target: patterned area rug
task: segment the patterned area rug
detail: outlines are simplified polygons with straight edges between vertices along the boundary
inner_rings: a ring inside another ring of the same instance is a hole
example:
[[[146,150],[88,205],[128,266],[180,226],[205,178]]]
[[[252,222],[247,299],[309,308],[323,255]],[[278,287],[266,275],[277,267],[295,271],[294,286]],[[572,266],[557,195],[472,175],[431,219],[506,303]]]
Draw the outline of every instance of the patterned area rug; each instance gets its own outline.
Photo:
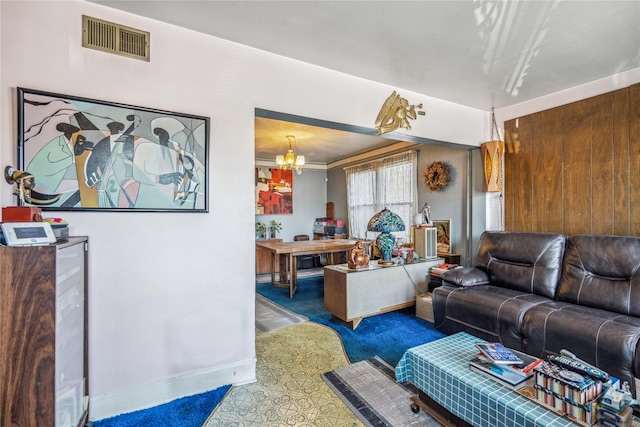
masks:
[[[256,294],[255,308],[256,324],[256,334],[258,334],[304,322],[309,319],[305,316],[299,315],[281,306],[258,294]]]
[[[395,381],[395,369],[377,357],[355,363],[323,374],[323,379],[359,418],[368,427],[396,426],[401,427],[437,427],[442,425],[429,415],[421,411],[417,413],[412,412],[410,397],[418,395],[418,390],[410,383],[400,384]]]
[[[235,426],[251,427],[266,426],[319,426],[346,427],[363,425],[353,413],[327,385],[322,378],[322,373],[349,365],[339,335],[332,329],[310,321],[256,335],[257,365],[256,369],[257,383],[232,387],[225,397],[202,427]]]

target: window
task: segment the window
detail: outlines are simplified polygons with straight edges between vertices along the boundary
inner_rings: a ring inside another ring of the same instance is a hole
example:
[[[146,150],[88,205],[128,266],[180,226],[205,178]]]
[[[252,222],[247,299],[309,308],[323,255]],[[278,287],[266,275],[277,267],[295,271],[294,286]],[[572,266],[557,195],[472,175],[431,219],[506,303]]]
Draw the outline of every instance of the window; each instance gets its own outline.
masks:
[[[409,242],[411,222],[415,212],[416,177],[416,151],[411,151],[345,168],[347,189],[349,232],[353,238],[373,240],[376,233],[367,232],[367,225],[372,216],[386,207],[401,217],[405,223],[406,228],[405,232],[394,232],[395,236]]]

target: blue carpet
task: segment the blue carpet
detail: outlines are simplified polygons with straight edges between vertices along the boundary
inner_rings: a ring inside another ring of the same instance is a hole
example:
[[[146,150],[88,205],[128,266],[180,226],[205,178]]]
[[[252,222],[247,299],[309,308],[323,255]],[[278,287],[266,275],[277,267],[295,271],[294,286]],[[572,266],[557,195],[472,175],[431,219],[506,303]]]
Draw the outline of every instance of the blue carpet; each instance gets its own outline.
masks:
[[[225,395],[231,386],[227,385],[215,390],[174,400],[168,403],[147,409],[117,416],[93,422],[95,427],[201,427]]]
[[[353,330],[339,321],[332,319],[332,315],[324,310],[324,280],[323,276],[308,278],[298,279],[298,288],[293,298],[289,298],[288,288],[273,287],[270,283],[257,284],[256,290],[259,294],[292,311],[308,317],[310,321],[322,324],[330,327],[337,331],[341,337],[349,360],[353,363],[377,356],[394,367],[407,349],[444,337],[445,335],[437,330],[431,322],[415,317],[415,306],[370,317],[364,318],[357,328]]]

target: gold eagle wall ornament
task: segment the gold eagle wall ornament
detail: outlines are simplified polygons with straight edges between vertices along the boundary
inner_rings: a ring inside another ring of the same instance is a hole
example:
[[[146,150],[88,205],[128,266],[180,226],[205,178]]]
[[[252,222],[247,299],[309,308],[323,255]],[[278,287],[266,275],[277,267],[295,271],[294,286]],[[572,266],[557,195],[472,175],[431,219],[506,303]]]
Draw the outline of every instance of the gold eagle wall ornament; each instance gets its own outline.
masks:
[[[415,111],[422,108],[422,104],[414,105],[410,105],[406,99],[401,97],[394,91],[385,101],[375,121],[376,126],[375,129],[379,135],[395,130],[399,128],[411,129],[409,119],[415,120],[418,115],[425,115],[425,111]]]

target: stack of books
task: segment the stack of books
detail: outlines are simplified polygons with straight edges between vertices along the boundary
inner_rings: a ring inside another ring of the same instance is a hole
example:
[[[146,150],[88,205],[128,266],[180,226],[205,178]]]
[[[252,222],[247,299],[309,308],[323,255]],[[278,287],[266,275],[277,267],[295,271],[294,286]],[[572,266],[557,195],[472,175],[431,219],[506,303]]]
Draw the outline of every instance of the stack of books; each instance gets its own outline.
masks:
[[[591,377],[577,373],[565,367],[559,366],[549,361],[545,361],[534,369],[535,376],[534,385],[536,392],[536,400],[545,406],[556,411],[561,414],[565,414],[579,423],[585,425],[593,425],[596,421],[596,410],[594,403],[603,390],[603,383]]]
[[[447,271],[453,269],[461,267],[457,264],[444,263],[439,265],[435,266],[430,269],[431,274],[438,275],[438,276]]]
[[[476,346],[480,353],[469,362],[469,367],[473,370],[483,374],[511,388],[515,388],[524,384],[532,377],[534,368],[543,362],[543,360],[505,347],[499,343],[478,343]]]
[[[444,263],[437,266],[431,267],[429,273],[429,285],[428,289],[430,293],[437,287],[442,286],[442,281],[441,274],[449,270],[462,267],[457,264]]]

